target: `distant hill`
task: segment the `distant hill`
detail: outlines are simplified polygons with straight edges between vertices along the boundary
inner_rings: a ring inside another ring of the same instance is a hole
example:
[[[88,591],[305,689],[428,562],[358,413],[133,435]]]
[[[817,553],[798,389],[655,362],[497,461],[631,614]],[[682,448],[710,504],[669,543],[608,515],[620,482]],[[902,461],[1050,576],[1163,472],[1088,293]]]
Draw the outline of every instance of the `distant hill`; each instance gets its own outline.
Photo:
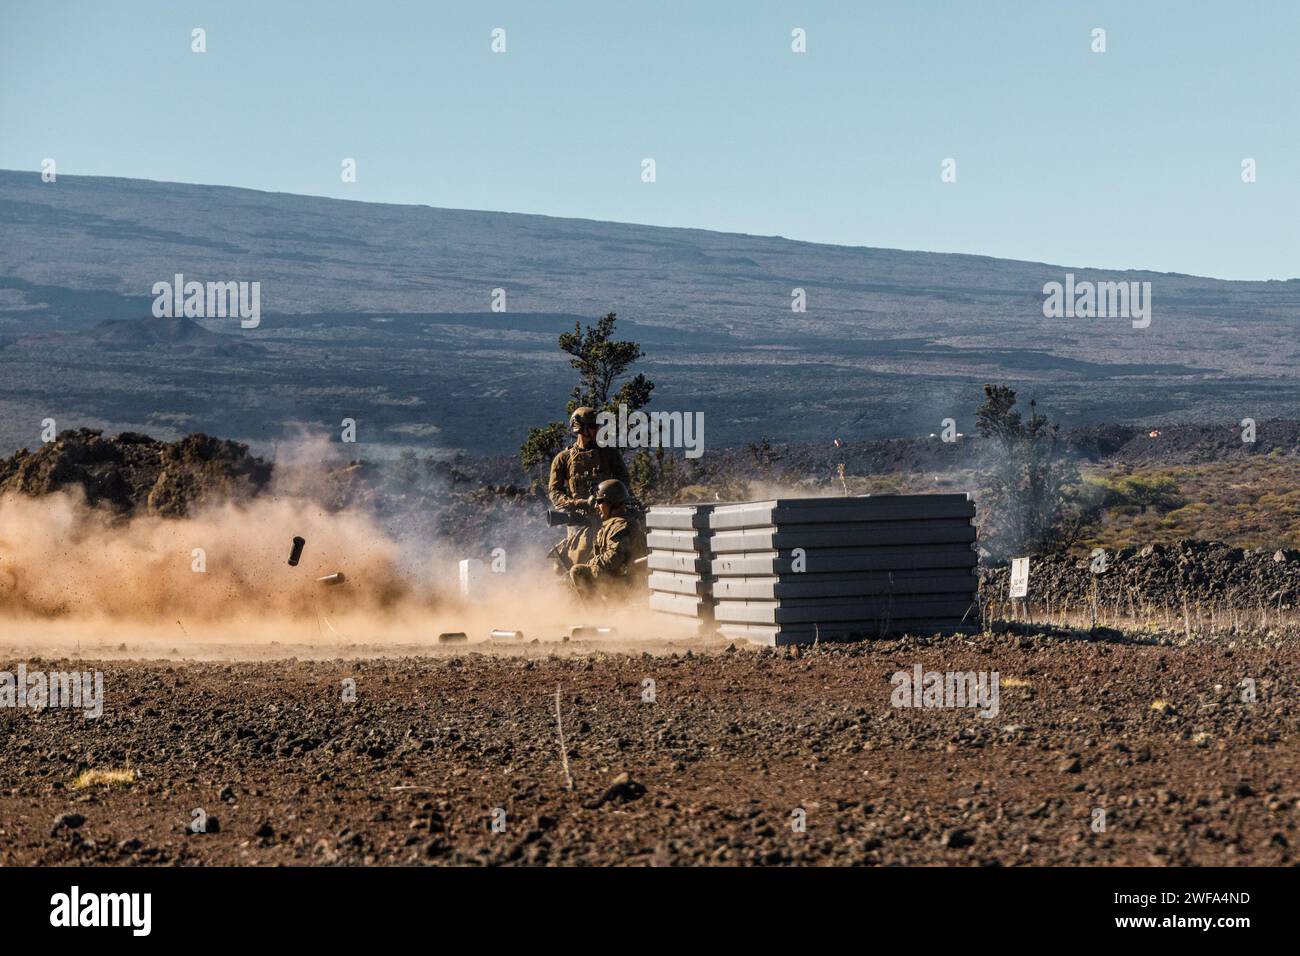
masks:
[[[252,357],[265,355],[268,349],[250,342],[240,341],[235,335],[215,333],[188,319],[150,317],[122,320],[107,320],[98,324],[84,334],[84,339],[108,348],[131,350],[162,350],[220,357]]]
[[[613,310],[625,335],[643,343],[656,408],[705,412],[707,445],[743,445],[754,440],[864,440],[931,433],[949,416],[969,432],[983,381],[1008,382],[1065,424],[1261,420],[1293,414],[1300,396],[1296,370],[1300,282],[1230,282],[1172,274],[1115,272],[982,257],[821,245],[787,239],[525,215],[353,202],[231,188],[67,175],[48,185],[34,171],[0,173],[0,408],[0,449],[32,444],[40,419],[55,412],[65,425],[146,431],[168,437],[201,430],[263,446],[305,428],[337,434],[343,417],[356,419],[360,443],[504,454],[517,447],[529,425],[559,417],[572,382],[567,362],[554,347],[559,331]],[[261,290],[261,325],[244,330],[235,318],[206,318],[172,328],[151,315],[155,282],[257,281]],[[1043,316],[1043,286],[1069,274],[1079,281],[1150,281],[1153,309],[1151,327],[1135,330],[1127,319],[1050,319]],[[505,312],[491,311],[494,289],[505,290]],[[791,311],[795,290],[803,290],[807,311]]]

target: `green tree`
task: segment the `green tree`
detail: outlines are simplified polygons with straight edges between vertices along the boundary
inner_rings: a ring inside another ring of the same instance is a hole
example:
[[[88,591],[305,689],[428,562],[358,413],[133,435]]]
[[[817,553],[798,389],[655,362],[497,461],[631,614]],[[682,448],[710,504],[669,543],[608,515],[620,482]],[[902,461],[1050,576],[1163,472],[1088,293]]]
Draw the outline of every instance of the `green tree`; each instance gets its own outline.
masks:
[[[982,451],[983,489],[980,517],[981,546],[997,559],[1041,550],[1051,544],[1067,524],[1072,503],[1071,488],[1080,482],[1076,466],[1066,455],[1057,426],[1036,411],[1036,402],[1030,401],[1027,420],[1016,410],[1016,392],[1005,385],[984,385],[985,401],[976,414],[977,434],[988,443]]]
[[[564,447],[569,431],[567,425],[563,422],[554,421],[544,426],[531,428],[526,439],[520,449],[521,463],[526,471],[531,471],[539,466],[547,467],[556,454]]]
[[[1131,475],[1120,479],[1115,486],[1119,502],[1141,508],[1144,513],[1150,508],[1162,513],[1182,507],[1186,501],[1176,480],[1169,473],[1154,473],[1146,475]]]
[[[654,386],[641,372],[619,383],[643,353],[638,343],[614,340],[616,313],[612,312],[599,319],[594,326],[575,323],[574,329],[559,336],[558,345],[569,357],[569,364],[578,374],[578,381],[571,391],[565,410],[570,414],[578,407],[587,406],[617,414],[620,405],[626,405],[629,412],[639,410],[649,403]],[[521,462],[526,471],[546,466],[565,445],[569,433],[567,422],[553,421],[546,425],[532,428],[520,449]]]

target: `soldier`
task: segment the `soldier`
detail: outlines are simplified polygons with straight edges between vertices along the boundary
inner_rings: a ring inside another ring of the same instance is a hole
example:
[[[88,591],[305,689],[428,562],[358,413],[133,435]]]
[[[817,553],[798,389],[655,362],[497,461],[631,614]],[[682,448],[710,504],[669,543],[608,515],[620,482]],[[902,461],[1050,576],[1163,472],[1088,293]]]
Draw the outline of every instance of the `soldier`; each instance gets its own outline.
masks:
[[[626,486],[629,482],[628,470],[618,448],[603,448],[597,445],[597,413],[592,407],[576,408],[570,418],[570,427],[576,438],[575,443],[557,454],[551,465],[548,487],[549,497],[554,508],[579,513],[588,519],[585,525],[569,526],[564,542],[559,548],[563,555],[562,563],[567,568],[589,560],[600,523],[592,496],[600,482],[615,478]]]
[[[611,479],[599,484],[595,497],[602,524],[596,536],[592,557],[588,561],[574,565],[569,572],[570,582],[579,595],[586,597],[599,596],[618,599],[634,596],[645,581],[645,565],[636,560],[647,555],[646,534],[639,522],[627,514],[629,495],[622,481]]]

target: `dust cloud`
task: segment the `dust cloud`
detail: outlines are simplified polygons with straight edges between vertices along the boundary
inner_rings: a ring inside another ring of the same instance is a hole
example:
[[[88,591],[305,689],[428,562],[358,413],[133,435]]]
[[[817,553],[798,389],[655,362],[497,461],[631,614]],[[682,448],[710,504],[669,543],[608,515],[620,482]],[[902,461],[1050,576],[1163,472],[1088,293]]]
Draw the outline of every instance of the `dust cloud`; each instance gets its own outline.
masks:
[[[434,541],[398,542],[363,511],[330,511],[306,498],[275,496],[209,507],[185,518],[117,517],[86,505],[80,495],[62,492],[38,497],[0,496],[0,650],[8,653],[116,657],[315,657],[464,652],[466,647],[491,652],[518,652],[533,640],[558,644],[574,625],[617,626],[621,642],[649,638],[662,631],[645,608],[581,607],[540,560],[520,560],[504,574],[485,574],[474,600],[462,601],[450,562],[432,557],[456,553]],[[524,631],[524,641],[485,643],[493,628]],[[299,565],[291,568],[288,561],[293,536],[307,540]],[[441,632],[465,632],[469,643],[439,644]],[[331,586],[316,579],[339,572],[345,579]]]

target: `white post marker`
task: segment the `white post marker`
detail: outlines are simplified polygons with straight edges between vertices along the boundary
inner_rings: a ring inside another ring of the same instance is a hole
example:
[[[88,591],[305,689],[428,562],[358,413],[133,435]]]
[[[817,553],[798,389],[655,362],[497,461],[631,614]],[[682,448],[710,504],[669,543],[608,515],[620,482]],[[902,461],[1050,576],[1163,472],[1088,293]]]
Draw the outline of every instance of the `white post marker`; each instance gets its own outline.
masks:
[[[1021,557],[1012,559],[1010,579],[1009,598],[1026,598],[1030,569],[1030,557]]]

